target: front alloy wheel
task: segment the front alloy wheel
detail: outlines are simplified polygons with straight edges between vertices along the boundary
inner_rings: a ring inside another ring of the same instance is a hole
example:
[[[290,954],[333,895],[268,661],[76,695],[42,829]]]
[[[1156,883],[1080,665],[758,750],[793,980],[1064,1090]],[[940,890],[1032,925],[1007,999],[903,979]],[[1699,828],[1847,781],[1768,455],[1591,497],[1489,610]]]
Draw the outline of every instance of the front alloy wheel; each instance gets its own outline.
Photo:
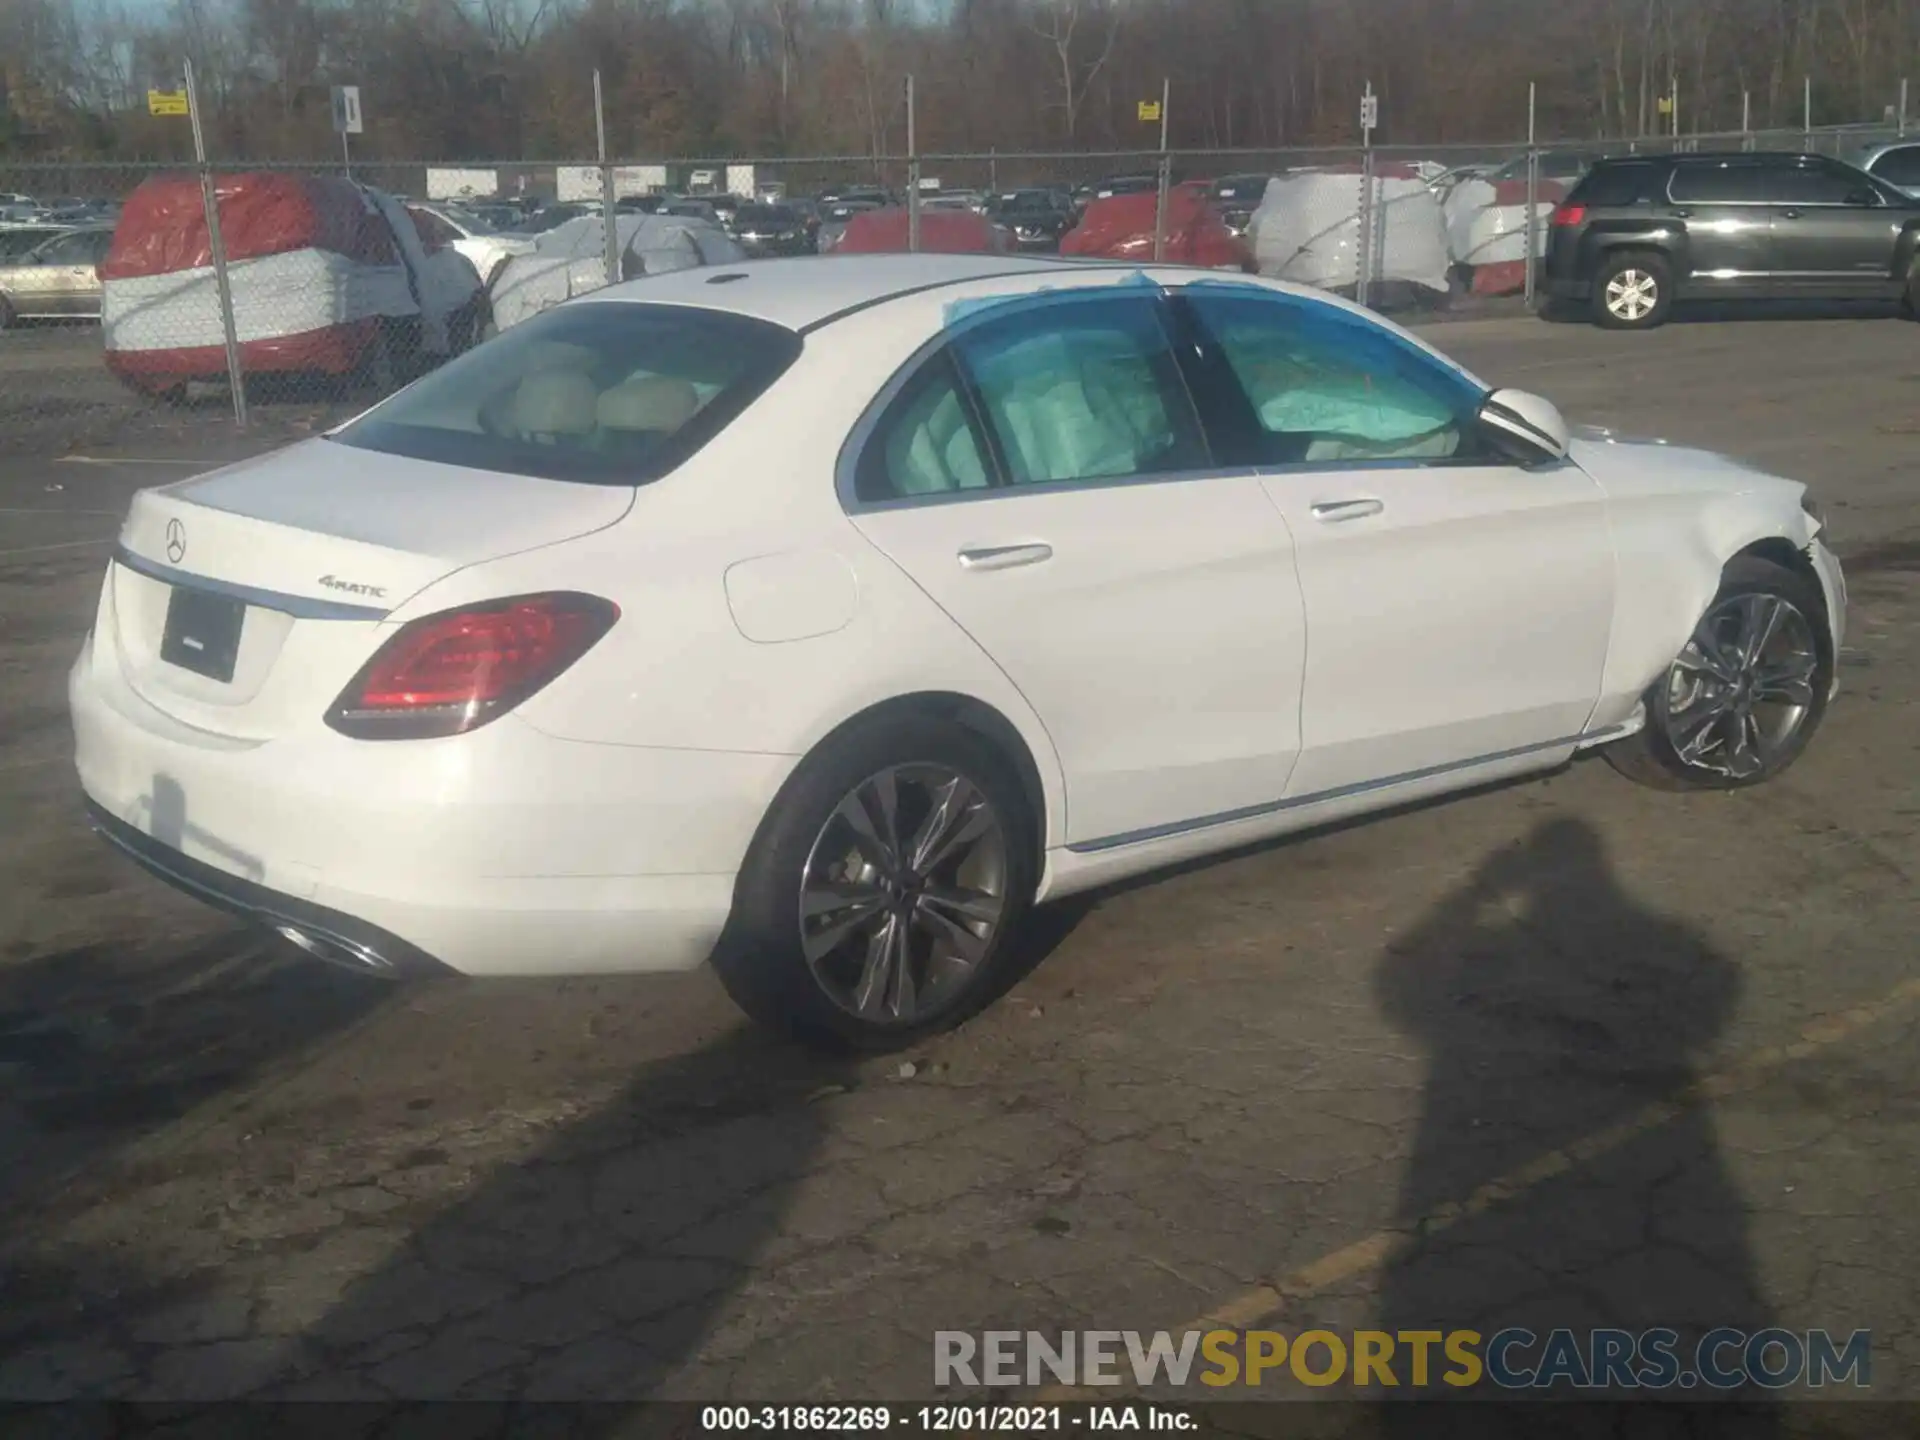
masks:
[[[1803,753],[1824,717],[1832,687],[1833,656],[1821,589],[1809,576],[1768,559],[1743,554],[1727,564],[1719,590],[1674,660],[1645,696],[1646,723],[1638,732],[1607,747],[1604,754],[1618,771],[1644,784],[1667,790],[1732,789],[1762,783],[1780,774]]]
[[[832,1004],[860,1021],[882,1025],[912,1025],[949,1009],[976,980],[1007,909],[1009,856],[1006,826],[985,794],[958,772],[936,763],[892,766],[865,779],[839,802],[815,839],[803,870],[798,916],[801,947],[814,980]]]
[[[1791,749],[1814,708],[1820,656],[1812,624],[1797,606],[1778,594],[1750,593],[1724,599],[1707,612],[1668,674],[1664,719],[1665,737],[1682,763],[1734,783],[1756,779]]]

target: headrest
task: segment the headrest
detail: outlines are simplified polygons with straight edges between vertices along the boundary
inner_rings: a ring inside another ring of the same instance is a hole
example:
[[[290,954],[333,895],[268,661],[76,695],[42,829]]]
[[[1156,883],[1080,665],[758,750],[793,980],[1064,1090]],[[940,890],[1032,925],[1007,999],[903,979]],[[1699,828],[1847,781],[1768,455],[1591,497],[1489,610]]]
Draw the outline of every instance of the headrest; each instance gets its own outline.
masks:
[[[630,379],[598,396],[597,417],[600,426],[608,430],[675,432],[700,410],[700,400],[693,386],[684,379],[660,376],[647,376]]]
[[[554,370],[538,372],[526,377],[516,389],[510,411],[510,424],[521,434],[589,435],[595,430],[598,389],[590,378],[577,371]]]

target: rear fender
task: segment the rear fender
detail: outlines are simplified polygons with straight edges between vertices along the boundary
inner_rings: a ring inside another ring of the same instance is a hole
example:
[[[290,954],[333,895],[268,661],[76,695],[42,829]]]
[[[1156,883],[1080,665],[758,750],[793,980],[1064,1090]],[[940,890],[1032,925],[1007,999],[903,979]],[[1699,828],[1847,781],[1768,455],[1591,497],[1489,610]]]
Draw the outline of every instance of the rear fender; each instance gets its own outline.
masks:
[[[1613,252],[1625,249],[1654,251],[1668,257],[1676,274],[1686,274],[1690,267],[1690,245],[1684,225],[1676,220],[1635,220],[1622,221],[1596,221],[1582,238],[1583,269],[1589,274],[1595,273]]]

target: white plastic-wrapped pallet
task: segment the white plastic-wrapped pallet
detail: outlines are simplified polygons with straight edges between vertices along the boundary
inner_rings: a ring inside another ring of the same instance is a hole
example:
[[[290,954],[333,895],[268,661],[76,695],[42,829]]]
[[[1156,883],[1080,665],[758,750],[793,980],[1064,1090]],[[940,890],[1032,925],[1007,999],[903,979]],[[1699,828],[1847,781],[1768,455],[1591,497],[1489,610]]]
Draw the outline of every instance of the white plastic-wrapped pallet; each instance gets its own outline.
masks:
[[[604,233],[599,215],[572,219],[541,236],[532,253],[511,257],[496,274],[491,290],[494,323],[502,331],[574,296],[604,287],[607,283]],[[748,258],[730,236],[709,221],[692,217],[617,214],[615,228],[623,279],[706,265],[734,263]]]
[[[1364,178],[1358,165],[1292,172],[1272,179],[1248,229],[1260,274],[1331,290],[1353,290],[1359,282],[1362,239],[1361,213]],[[1406,284],[1445,294],[1449,264],[1445,221],[1439,203],[1413,165],[1380,164],[1373,175],[1371,281]]]

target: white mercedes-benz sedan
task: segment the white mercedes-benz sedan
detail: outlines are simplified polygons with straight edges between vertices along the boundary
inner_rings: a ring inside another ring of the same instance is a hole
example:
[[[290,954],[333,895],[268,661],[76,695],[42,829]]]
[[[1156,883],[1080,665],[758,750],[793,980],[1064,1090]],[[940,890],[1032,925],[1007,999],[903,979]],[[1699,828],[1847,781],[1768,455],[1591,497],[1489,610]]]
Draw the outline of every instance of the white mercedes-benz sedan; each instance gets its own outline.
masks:
[[[1846,604],[1842,577],[1803,487],[1707,453],[1571,432],[1550,402],[1488,385],[1383,319],[1326,295],[1205,271],[994,256],[903,255],[756,263],[668,274],[582,296],[462,356],[327,436],[135,497],[70,685],[79,774],[100,833],[176,887],[265,924],[316,955],[376,973],[565,974],[715,966],[748,1012],[815,1038],[878,1049],[957,1022],[994,994],[1030,906],[1233,846],[1561,764],[1597,748],[1634,778],[1677,788],[1746,786],[1780,773],[1809,744],[1831,696]]]

